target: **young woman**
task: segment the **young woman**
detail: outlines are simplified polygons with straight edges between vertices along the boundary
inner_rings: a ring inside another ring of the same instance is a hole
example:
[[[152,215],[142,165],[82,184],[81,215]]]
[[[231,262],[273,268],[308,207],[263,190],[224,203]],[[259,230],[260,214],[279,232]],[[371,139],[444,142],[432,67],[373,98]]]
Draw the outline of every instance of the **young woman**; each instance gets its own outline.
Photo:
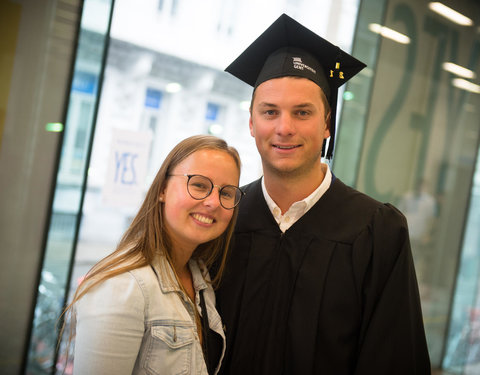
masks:
[[[220,280],[239,202],[243,194],[239,187],[240,161],[237,151],[218,138],[211,136],[193,136],[179,143],[168,155],[153,182],[139,211],[114,252],[102,260],[91,269],[76,292],[70,310],[76,311],[76,332],[74,358],[74,371],[75,375],[90,374],[217,374],[225,349],[225,338],[220,317],[215,308],[215,300],[213,288]],[[216,259],[221,259],[214,281],[209,279],[209,268]]]

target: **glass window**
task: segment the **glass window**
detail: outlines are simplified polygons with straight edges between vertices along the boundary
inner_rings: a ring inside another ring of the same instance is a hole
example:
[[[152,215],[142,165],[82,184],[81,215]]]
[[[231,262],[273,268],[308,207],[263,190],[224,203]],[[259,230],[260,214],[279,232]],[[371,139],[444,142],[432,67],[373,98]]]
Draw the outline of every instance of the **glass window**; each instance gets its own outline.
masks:
[[[407,216],[421,294],[430,353],[434,367],[444,364],[450,371],[475,373],[478,362],[479,289],[478,186],[479,99],[478,88],[480,74],[479,3],[473,0],[455,1],[457,10],[473,18],[473,25],[457,25],[432,10],[427,1],[375,0],[357,0],[323,0],[254,1],[212,0],[207,3],[170,0],[116,0],[109,34],[106,61],[102,61],[110,11],[110,0],[86,0],[70,97],[63,146],[29,355],[29,372],[37,374],[48,372],[55,362],[56,333],[53,327],[61,309],[68,278],[71,292],[91,266],[112,251],[137,210],[142,197],[167,153],[178,141],[193,134],[208,133],[219,135],[239,150],[243,164],[241,184],[249,182],[262,175],[260,161],[248,129],[248,110],[252,89],[222,70],[283,11],[349,52],[359,11],[354,54],[369,65],[340,91],[338,133],[333,170],[345,182],[382,201],[394,202]],[[473,78],[461,77],[451,69],[453,63],[474,72]],[[62,372],[65,358],[59,357],[58,367]],[[471,189],[476,162],[478,175]],[[75,256],[71,271],[69,267],[73,252]],[[64,373],[72,373],[69,363]]]
[[[473,183],[463,243],[459,269],[452,308],[446,352],[443,362],[444,368],[454,372],[469,375],[477,374],[480,368],[480,240],[480,186],[480,152],[477,159],[477,165]]]
[[[57,337],[59,333],[60,316],[63,308],[65,296],[68,292],[68,285],[71,268],[71,259],[76,247],[77,232],[80,224],[81,212],[83,206],[85,181],[87,173],[87,161],[90,147],[94,116],[106,39],[106,35],[110,13],[110,1],[102,0],[85,0],[77,49],[77,58],[74,67],[59,168],[56,183],[46,245],[36,303],[28,352],[26,360],[26,374],[53,374],[56,368],[56,359]],[[68,367],[66,373],[72,373]]]
[[[115,0],[105,63],[101,66],[110,4],[107,0],[85,0],[78,56],[70,95],[66,129],[44,269],[45,273],[39,290],[50,293],[52,297],[36,306],[46,306],[51,313],[46,325],[51,332],[42,343],[46,348],[44,367],[54,361],[54,317],[61,311],[65,282],[69,277],[68,258],[75,252],[71,273],[70,291],[74,290],[83,276],[94,263],[112,251],[136,212],[142,197],[166,155],[178,141],[193,134],[210,133],[224,138],[239,150],[243,163],[241,184],[249,182],[262,175],[260,160],[248,128],[248,111],[252,88],[222,71],[246,46],[281,14],[285,12],[347,51],[351,50],[359,0],[290,1],[210,1],[208,7],[204,2]],[[363,80],[346,93],[350,106],[360,107],[367,102],[368,93],[356,93]],[[31,359],[36,358],[39,345],[31,345]],[[63,372],[65,358],[60,355],[57,366]],[[71,373],[71,364],[67,364],[64,373]],[[50,285],[53,279],[57,287]]]
[[[329,17],[323,6],[314,1],[300,2],[290,1],[286,9],[277,1],[271,1],[252,15],[249,10],[258,3],[223,1],[217,4],[222,14],[217,14],[201,2],[190,3],[187,9],[182,1],[167,2],[116,0],[109,42],[109,48],[89,167],[71,285],[72,290],[77,287],[78,281],[93,264],[112,251],[136,212],[141,199],[166,155],[177,141],[194,134],[211,133],[224,138],[239,150],[243,163],[241,184],[251,181],[261,176],[261,166],[254,142],[248,131],[248,109],[252,88],[222,71],[249,42],[283,12],[289,12],[320,34],[332,33],[334,42],[349,50],[354,26],[341,28],[340,24],[327,28],[327,24],[311,12]],[[118,194],[111,188],[115,174],[109,174],[112,167],[111,153],[120,151],[119,141],[121,132],[127,132],[129,139],[138,137],[149,150],[145,158],[136,158],[133,163],[135,170],[145,170],[143,179],[139,173],[134,184],[123,184],[122,189],[134,189],[141,192],[136,199],[127,200],[124,195]],[[342,25],[355,25],[357,1],[339,1],[330,11],[342,20]],[[170,5],[172,18],[158,18],[155,9],[166,9]],[[343,9],[348,9],[345,16],[337,16]]]
[[[434,11],[427,1],[388,1],[364,0],[361,5],[355,50],[370,65],[347,86],[334,166],[334,173],[380,201],[395,203],[404,213],[408,221],[413,254],[421,295],[428,343],[433,367],[441,367],[450,313],[453,319],[449,332],[450,341],[462,339],[463,349],[454,354],[453,347],[449,345],[444,365],[460,372],[467,358],[475,358],[477,365],[480,358],[476,351],[476,325],[480,322],[476,309],[476,287],[478,280],[478,252],[479,247],[476,193],[477,187],[471,190],[480,133],[480,40],[478,32],[480,21],[480,3],[472,0],[450,2],[456,11],[470,17],[471,24],[460,25]],[[456,280],[460,250],[463,254],[460,277]],[[454,289],[457,282],[456,306],[450,311]],[[346,99],[356,95],[361,104]],[[465,219],[470,209],[470,214],[465,232]],[[474,232],[469,231],[469,225],[476,225]]]

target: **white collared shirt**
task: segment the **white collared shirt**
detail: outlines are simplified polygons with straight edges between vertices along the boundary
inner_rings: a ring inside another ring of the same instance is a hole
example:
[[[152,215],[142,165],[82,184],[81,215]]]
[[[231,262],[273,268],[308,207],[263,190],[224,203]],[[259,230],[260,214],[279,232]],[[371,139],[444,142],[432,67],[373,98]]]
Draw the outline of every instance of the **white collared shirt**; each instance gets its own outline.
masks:
[[[269,195],[265,187],[264,178],[262,178],[262,188],[265,199],[269,208],[278,224],[281,231],[284,232],[287,230],[307,212],[324,194],[330,186],[332,179],[332,175],[328,164],[322,163],[322,168],[325,168],[325,175],[323,180],[316,190],[302,200],[293,203],[284,215],[281,214],[281,210]]]

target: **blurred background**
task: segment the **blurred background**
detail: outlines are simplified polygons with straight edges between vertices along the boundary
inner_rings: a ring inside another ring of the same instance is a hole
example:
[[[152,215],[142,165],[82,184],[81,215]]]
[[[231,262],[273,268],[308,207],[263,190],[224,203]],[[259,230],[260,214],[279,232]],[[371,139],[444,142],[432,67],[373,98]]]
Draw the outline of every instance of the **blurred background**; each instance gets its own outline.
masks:
[[[419,0],[0,0],[0,374],[71,374],[71,359],[66,361],[58,326],[59,315],[82,277],[94,263],[112,251],[129,224],[164,157],[179,140],[194,134],[213,134],[224,138],[239,150],[243,163],[241,183],[247,183],[261,176],[261,162],[248,129],[248,110],[252,89],[222,70],[283,12],[369,65],[340,90],[336,152],[330,164],[334,173],[345,182],[381,201],[397,204],[408,220],[428,342],[434,373],[480,375],[480,113],[480,2],[473,0],[432,2]]]

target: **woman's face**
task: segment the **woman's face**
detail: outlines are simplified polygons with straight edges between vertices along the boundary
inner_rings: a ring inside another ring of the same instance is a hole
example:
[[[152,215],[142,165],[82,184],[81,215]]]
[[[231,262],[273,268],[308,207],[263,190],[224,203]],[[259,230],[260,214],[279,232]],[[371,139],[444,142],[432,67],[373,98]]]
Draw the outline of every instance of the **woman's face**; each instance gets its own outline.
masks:
[[[187,184],[188,178],[183,174],[194,175],[201,175],[209,178],[216,186],[233,185],[238,186],[239,180],[239,171],[233,158],[226,151],[203,149],[193,153],[174,168],[170,175],[175,175],[168,178],[167,185],[161,196],[164,203],[164,215],[167,231],[172,241],[173,251],[193,251],[199,244],[207,242],[220,236],[226,229],[232,217],[234,210],[228,210],[222,207],[219,200],[219,189],[215,186],[210,195],[202,200],[193,199],[187,191]]]

